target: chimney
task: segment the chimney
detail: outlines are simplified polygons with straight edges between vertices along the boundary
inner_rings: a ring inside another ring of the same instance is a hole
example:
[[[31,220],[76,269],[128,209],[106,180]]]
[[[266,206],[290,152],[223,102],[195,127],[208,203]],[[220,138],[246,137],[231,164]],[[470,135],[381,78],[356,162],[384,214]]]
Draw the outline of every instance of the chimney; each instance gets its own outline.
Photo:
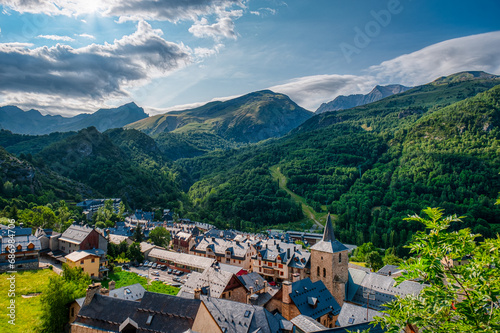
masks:
[[[300,280],[300,275],[299,273],[295,273],[293,274],[292,275],[292,283],[296,282]]]
[[[290,248],[288,248],[287,251],[287,260],[290,259]]]
[[[201,295],[202,290],[200,288],[196,288],[195,290],[194,288],[194,298],[199,300]]]
[[[84,301],[83,306],[89,305],[93,298],[95,294],[99,292],[101,288],[101,283],[94,283],[90,285],[89,285],[86,291],[86,296]]]
[[[254,289],[251,285],[251,287],[249,287],[249,291],[250,295],[254,294]]]
[[[265,279],[264,281],[264,293],[267,293],[268,291],[268,283]]]
[[[100,290],[100,294],[104,296],[109,296],[109,289],[105,288],[101,288]]]
[[[115,289],[115,284],[116,284],[114,280],[110,281],[108,285],[109,289],[109,291],[111,291]]]
[[[390,272],[389,270],[388,275],[391,276],[392,274],[391,270]]]
[[[285,304],[289,304],[291,303],[291,299],[290,295],[292,292],[292,284],[291,282],[287,280],[282,283],[282,302]]]

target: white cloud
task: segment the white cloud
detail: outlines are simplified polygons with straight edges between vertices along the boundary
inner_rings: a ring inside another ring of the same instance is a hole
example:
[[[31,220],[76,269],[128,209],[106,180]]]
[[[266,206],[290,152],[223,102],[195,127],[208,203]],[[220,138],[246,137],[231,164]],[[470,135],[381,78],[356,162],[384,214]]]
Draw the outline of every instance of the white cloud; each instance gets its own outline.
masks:
[[[229,9],[235,6],[244,8],[246,0],[166,0],[162,1],[156,0],[88,0],[84,1],[66,0],[0,0],[0,4],[9,9],[22,13],[41,13],[49,15],[57,15],[76,16],[87,13],[98,12],[102,15],[120,17],[121,21],[128,20],[166,20],[174,22],[181,20],[196,20],[199,16],[216,13],[218,11]]]
[[[412,53],[403,55],[396,58],[383,62],[379,65],[370,67],[368,71],[371,74],[376,76],[379,81],[384,82],[395,82],[411,86],[423,84],[427,83],[439,77],[448,75],[463,71],[483,71],[496,74],[500,73],[500,31],[499,31],[453,39],[432,45]]]
[[[152,116],[154,115],[163,114],[172,111],[178,111],[191,109],[199,107],[211,102],[220,101],[226,101],[228,100],[237,98],[243,96],[241,95],[235,95],[231,96],[221,97],[214,98],[208,101],[191,103],[187,104],[177,105],[171,107],[165,108],[161,108],[145,107],[145,112]]]
[[[453,39],[432,45],[417,51],[383,62],[378,65],[369,67],[362,76],[346,75],[321,75],[298,78],[291,80],[287,83],[269,88],[269,89],[286,94],[301,106],[314,111],[324,102],[328,102],[340,95],[347,95],[361,93],[368,93],[375,85],[396,83],[411,86],[426,84],[440,77],[463,71],[483,71],[495,74],[500,74],[500,31]]]
[[[214,40],[218,40],[222,37],[233,39],[237,39],[237,35],[234,29],[234,23],[231,18],[227,17],[223,17],[218,19],[216,23],[210,25],[206,19],[204,18],[189,28],[189,32],[191,32],[194,36],[199,38],[210,37],[214,39]]]
[[[363,93],[369,92],[377,82],[375,78],[371,76],[339,75],[318,75],[314,76],[310,76],[293,79],[286,83],[268,88],[271,90],[288,95],[293,100],[298,104],[307,109],[315,111],[319,105],[323,102],[332,100],[336,96],[344,94]]]
[[[95,36],[89,34],[84,33],[82,34],[77,35],[80,37],[91,39],[95,39]]]
[[[40,35],[35,38],[38,38],[47,39],[51,40],[60,41],[65,41],[70,42],[74,41],[74,39],[68,36],[50,35]]]
[[[81,108],[88,108],[112,98],[121,98],[128,95],[128,88],[144,84],[156,77],[164,76],[192,62],[191,51],[183,45],[169,42],[162,38],[162,30],[155,30],[147,23],[142,21],[138,23],[136,32],[113,42],[102,45],[94,44],[76,49],[66,45],[59,44],[53,47],[45,47],[32,48],[32,44],[10,43],[0,44],[0,68],[2,68],[2,80],[0,80],[0,90],[5,102],[22,106],[27,104],[50,105],[64,105],[71,109],[70,105]],[[58,104],[57,99],[65,101]]]

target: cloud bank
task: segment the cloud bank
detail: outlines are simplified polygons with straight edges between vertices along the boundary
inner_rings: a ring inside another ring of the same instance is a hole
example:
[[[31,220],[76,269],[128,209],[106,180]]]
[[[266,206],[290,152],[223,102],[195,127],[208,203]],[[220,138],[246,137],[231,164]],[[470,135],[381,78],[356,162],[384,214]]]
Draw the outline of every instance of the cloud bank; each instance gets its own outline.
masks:
[[[340,95],[345,95],[361,93],[368,93],[377,83],[382,85],[396,83],[408,86],[422,85],[441,77],[464,71],[483,71],[493,74],[500,74],[500,31],[452,39],[432,45],[412,53],[403,55],[368,68],[365,75],[321,75],[296,78],[283,84],[271,87],[269,89],[289,95],[291,99],[307,109],[314,111],[319,107],[321,103],[330,101]]]
[[[0,71],[2,78],[0,82],[0,91],[4,96],[4,102],[19,104],[20,94],[34,101],[50,101],[52,95],[65,99],[74,99],[73,104],[84,104],[79,108],[85,108],[84,103],[92,100],[94,104],[109,99],[128,96],[127,87],[144,84],[152,78],[166,75],[192,62],[191,50],[183,45],[170,42],[163,39],[161,30],[154,30],[147,22],[139,21],[136,32],[115,41],[111,44],[94,44],[76,49],[66,45],[57,44],[53,47],[32,48],[32,45],[16,43],[0,44]]]

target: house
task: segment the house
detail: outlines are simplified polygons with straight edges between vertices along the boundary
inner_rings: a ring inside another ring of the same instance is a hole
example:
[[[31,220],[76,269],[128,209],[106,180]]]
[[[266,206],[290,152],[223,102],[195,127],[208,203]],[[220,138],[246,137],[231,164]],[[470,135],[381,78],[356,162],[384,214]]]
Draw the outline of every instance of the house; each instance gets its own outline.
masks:
[[[292,280],[293,274],[297,274],[302,278],[307,278],[310,274],[310,253],[304,250],[301,245],[287,242],[276,239],[258,240],[254,245],[257,254],[252,257],[252,270],[260,274],[270,281],[281,282],[285,280]]]
[[[195,242],[195,238],[196,236],[192,233],[181,231],[177,232],[172,233],[172,242],[173,250],[177,252],[185,253],[189,253],[189,250],[194,246]],[[197,227],[196,230],[198,230]]]
[[[261,306],[265,306],[279,290],[279,288],[269,286],[268,282],[257,273],[253,272],[248,274],[239,276],[238,279],[241,281],[247,292],[248,299],[247,299],[246,303]]]
[[[112,234],[108,234],[108,238],[109,242],[115,244],[115,245],[119,245],[121,242],[125,241],[129,247],[133,242],[133,241],[130,237],[121,235]]]
[[[155,245],[147,242],[141,242],[140,245],[140,250],[146,259],[153,249],[161,249],[161,247]]]
[[[322,235],[317,233],[310,233],[294,231],[287,231],[286,235],[295,242],[296,241],[301,241],[306,245],[313,245],[322,240]]]
[[[346,301],[380,311],[384,309],[384,304],[395,300],[397,296],[403,297],[410,294],[418,295],[427,285],[412,281],[404,281],[395,287],[396,282],[392,276],[386,276],[350,268],[348,272],[349,276],[349,281],[347,291]]]
[[[185,272],[202,272],[213,265],[215,261],[214,259],[197,256],[190,254],[180,253],[166,250],[162,248],[155,247],[151,249],[146,258],[150,261],[166,265],[170,268],[176,269]]]
[[[58,238],[59,246],[59,250],[67,254],[69,254],[75,251],[81,251],[95,249],[100,249],[106,253],[107,249],[108,240],[100,233],[94,229],[87,226],[72,225]]]
[[[223,270],[217,265],[212,265],[212,267],[205,269],[203,273],[193,272],[180,290],[178,296],[190,298],[194,298],[197,290],[199,290],[202,295],[206,295],[212,298],[219,298],[230,299],[239,302],[246,303],[247,297],[247,291],[242,283],[235,274]]]
[[[375,316],[382,317],[383,313],[364,307],[353,304],[348,303],[344,303],[337,319],[337,326],[344,327],[357,324],[372,322]]]
[[[92,218],[93,214],[97,212],[99,208],[104,207],[105,202],[109,200],[111,200],[115,213],[119,213],[119,208],[121,201],[121,199],[117,198],[111,198],[107,199],[87,199],[83,201],[76,204],[77,207],[81,207],[83,209],[83,213],[89,221]]]
[[[290,320],[302,314],[312,318],[326,327],[333,327],[341,310],[340,306],[321,280],[313,282],[308,278],[294,282],[284,281],[281,289],[265,307],[271,312],[278,311],[285,319]]]
[[[22,270],[38,269],[39,265],[39,252],[41,249],[40,241],[37,237],[33,236],[31,228],[21,228],[17,227],[13,228],[7,228],[5,225],[0,230],[0,272]]]
[[[252,270],[252,257],[257,253],[250,240],[246,239],[243,241],[212,237],[207,237],[206,234],[197,239],[195,244],[190,251],[190,253],[201,257],[212,258],[221,263],[228,264],[241,267],[246,270]]]
[[[58,239],[61,235],[60,233],[56,232],[51,229],[43,229],[39,227],[35,232],[34,236],[38,238],[40,242],[41,248],[40,254],[41,253],[46,253],[52,251],[58,250]]]
[[[81,309],[71,327],[71,333],[78,333],[119,332],[125,333],[146,332],[169,333],[178,333],[195,331],[201,333],[222,332],[218,325],[202,301],[198,299],[188,299],[170,295],[145,292],[140,302],[101,295],[99,291],[101,286],[96,287],[89,287]]]
[[[404,271],[405,270],[400,269],[399,266],[395,265],[386,265],[376,272],[378,274],[386,276],[398,277],[402,275]]]
[[[101,295],[108,296],[119,299],[125,300],[136,301],[140,301],[143,297],[146,291],[143,286],[139,283],[115,289],[114,290],[115,282],[111,280],[108,285],[109,289],[103,288],[99,290]],[[69,311],[70,315],[70,323],[74,322],[80,310],[84,303],[85,297],[77,299],[71,303]],[[102,285],[98,283],[94,285]]]
[[[231,301],[226,299],[218,299],[205,296],[200,297],[209,312],[220,328],[220,332],[229,333],[292,333],[292,327],[291,323],[279,315],[273,315],[263,307]]]
[[[90,277],[95,279],[99,278],[106,277],[108,272],[107,263],[105,254],[102,250],[96,249],[95,250],[75,251],[65,256],[66,263],[70,268],[78,267],[82,268],[83,272],[87,273]]]

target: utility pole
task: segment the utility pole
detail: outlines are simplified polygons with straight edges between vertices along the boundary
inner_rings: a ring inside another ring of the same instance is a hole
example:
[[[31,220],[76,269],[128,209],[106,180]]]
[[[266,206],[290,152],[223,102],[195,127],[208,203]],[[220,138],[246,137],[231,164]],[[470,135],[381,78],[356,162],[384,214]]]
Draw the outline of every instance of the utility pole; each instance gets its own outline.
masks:
[[[363,298],[364,296],[367,300],[367,309],[366,320],[368,323],[369,319],[368,315],[369,311],[369,300],[375,300],[375,291],[372,290],[366,287],[364,287],[363,292]]]

